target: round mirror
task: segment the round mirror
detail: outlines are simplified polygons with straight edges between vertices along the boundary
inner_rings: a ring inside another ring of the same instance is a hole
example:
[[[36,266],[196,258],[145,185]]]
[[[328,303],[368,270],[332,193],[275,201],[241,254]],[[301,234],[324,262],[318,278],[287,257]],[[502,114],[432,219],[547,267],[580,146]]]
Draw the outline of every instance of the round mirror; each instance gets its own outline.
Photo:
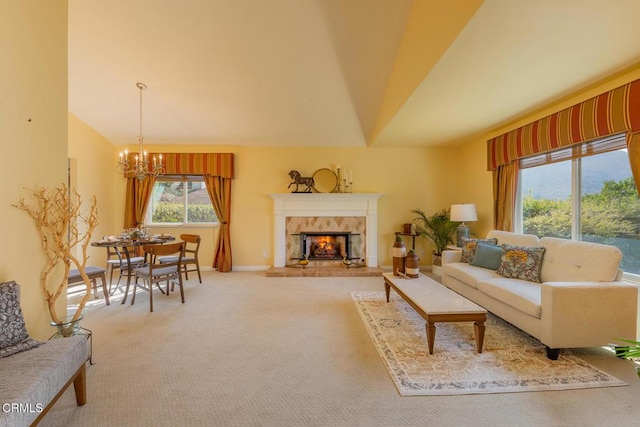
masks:
[[[314,183],[313,187],[314,191],[321,193],[329,193],[333,192],[337,189],[338,183],[338,179],[335,173],[331,170],[327,168],[323,168],[316,171],[313,175]]]

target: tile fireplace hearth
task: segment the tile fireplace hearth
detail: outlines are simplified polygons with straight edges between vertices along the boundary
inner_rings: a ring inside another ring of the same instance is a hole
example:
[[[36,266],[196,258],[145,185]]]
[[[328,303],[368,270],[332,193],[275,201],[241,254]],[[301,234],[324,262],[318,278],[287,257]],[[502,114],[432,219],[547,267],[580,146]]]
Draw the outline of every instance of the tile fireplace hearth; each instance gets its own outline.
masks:
[[[379,193],[281,193],[269,195],[274,199],[274,265],[271,270],[283,268],[288,265],[294,265],[302,256],[303,249],[301,235],[306,234],[308,240],[310,235],[333,235],[338,236],[340,248],[319,249],[311,259],[307,268],[287,268],[287,270],[307,270],[304,275],[339,275],[340,274],[327,274],[332,270],[348,270],[352,272],[344,275],[362,275],[366,269],[375,269],[377,275],[381,271],[377,264],[377,199],[383,195]],[[348,268],[341,263],[345,255],[349,258],[361,260],[366,267],[358,268]],[[311,245],[306,242],[304,250],[311,251]],[[292,273],[287,275],[302,275],[302,273]],[[315,274],[312,269],[322,270]]]

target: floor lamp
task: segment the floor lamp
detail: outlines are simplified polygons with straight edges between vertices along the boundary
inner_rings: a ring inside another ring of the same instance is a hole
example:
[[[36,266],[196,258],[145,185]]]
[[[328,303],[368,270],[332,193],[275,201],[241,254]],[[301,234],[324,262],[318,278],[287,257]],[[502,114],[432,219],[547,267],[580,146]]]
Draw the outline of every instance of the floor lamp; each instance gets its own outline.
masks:
[[[462,238],[469,238],[469,227],[465,223],[465,221],[477,221],[477,213],[475,204],[455,204],[451,205],[450,216],[451,221],[462,223],[457,228],[457,232],[456,247],[462,247]]]

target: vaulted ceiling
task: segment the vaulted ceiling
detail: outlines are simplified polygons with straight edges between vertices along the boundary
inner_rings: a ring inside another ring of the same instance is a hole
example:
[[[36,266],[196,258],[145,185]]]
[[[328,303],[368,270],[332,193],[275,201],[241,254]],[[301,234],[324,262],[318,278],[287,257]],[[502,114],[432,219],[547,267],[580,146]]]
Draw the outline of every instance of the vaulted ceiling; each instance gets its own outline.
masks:
[[[614,74],[640,63],[640,26],[635,21],[640,14],[640,1],[632,0],[168,0],[69,0],[69,111],[115,144],[137,144],[140,114],[138,81],[149,86],[143,94],[143,132],[146,143],[277,146],[419,146],[456,144],[485,133]]]

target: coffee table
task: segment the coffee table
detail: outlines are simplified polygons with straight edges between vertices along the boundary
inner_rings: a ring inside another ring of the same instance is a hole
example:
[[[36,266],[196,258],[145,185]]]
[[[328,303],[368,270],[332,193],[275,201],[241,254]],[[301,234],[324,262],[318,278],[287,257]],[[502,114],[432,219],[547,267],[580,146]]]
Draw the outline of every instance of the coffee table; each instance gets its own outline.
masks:
[[[391,273],[383,273],[387,303],[389,300],[391,287],[426,320],[426,330],[429,353],[433,354],[436,331],[435,322],[474,322],[475,337],[477,352],[482,353],[485,330],[485,324],[487,311],[478,305],[423,274],[419,272],[419,277],[413,279],[395,276]]]

